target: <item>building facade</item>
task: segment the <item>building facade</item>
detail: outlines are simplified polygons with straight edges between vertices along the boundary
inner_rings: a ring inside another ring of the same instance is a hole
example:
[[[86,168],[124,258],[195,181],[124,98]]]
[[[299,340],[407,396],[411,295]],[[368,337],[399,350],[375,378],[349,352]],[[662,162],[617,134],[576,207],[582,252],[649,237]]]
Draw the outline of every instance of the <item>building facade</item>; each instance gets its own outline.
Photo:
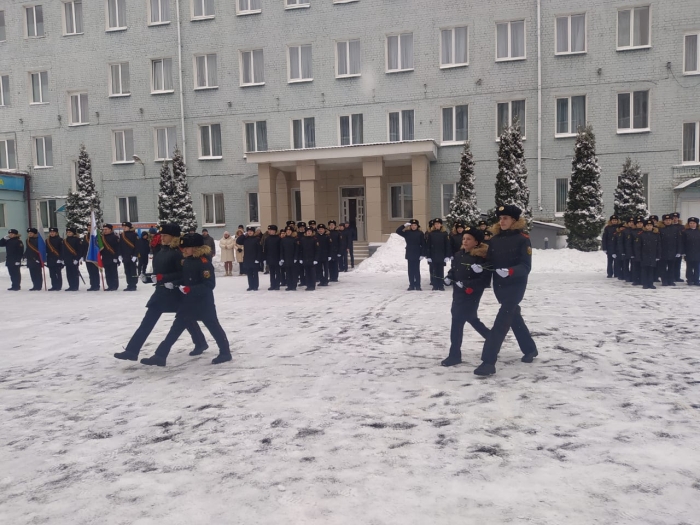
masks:
[[[197,219],[215,235],[244,223],[283,223],[286,219],[356,220],[361,239],[380,241],[409,218],[426,219],[446,215],[457,178],[462,143],[469,138],[475,158],[478,201],[484,211],[493,205],[499,130],[516,116],[523,129],[533,216],[551,222],[563,216],[577,126],[590,122],[596,132],[606,212],[612,212],[614,187],[627,155],[641,164],[651,211],[700,215],[700,197],[695,186],[700,173],[700,4],[697,0],[482,1],[356,0],[107,0],[59,2],[0,0],[0,169],[28,171],[31,176],[31,207],[39,200],[45,225],[63,226],[61,206],[73,183],[80,143],[87,146],[107,221],[151,222],[157,219],[158,173],[176,145],[184,152]]]

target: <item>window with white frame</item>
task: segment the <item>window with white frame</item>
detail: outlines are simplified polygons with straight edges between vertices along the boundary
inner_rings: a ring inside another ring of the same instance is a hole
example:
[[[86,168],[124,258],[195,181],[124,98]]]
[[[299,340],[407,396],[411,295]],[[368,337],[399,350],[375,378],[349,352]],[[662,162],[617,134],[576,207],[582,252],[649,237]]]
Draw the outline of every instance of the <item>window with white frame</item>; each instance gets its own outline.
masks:
[[[134,153],[133,144],[133,130],[129,129],[122,130],[116,130],[112,132],[113,138],[113,164],[126,163],[134,163],[133,157]]]
[[[222,152],[221,129],[220,124],[199,125],[199,159],[218,159],[222,158]]]
[[[573,136],[577,134],[580,128],[586,127],[586,96],[572,96],[570,97],[561,97],[556,99],[556,136]]]
[[[4,10],[0,10],[0,42],[2,42],[6,40],[6,35],[5,18],[5,14]]]
[[[353,115],[341,116],[339,118],[339,129],[340,145],[350,145],[363,144],[363,114],[351,114]]]
[[[152,60],[152,94],[159,93],[169,93],[173,92],[172,63],[172,58],[164,58],[162,59],[156,59]]]
[[[496,57],[497,61],[515,60],[524,59],[526,55],[525,34],[525,20],[514,21],[504,22],[496,24],[496,46],[497,50]]]
[[[405,33],[396,35],[387,35],[386,42],[387,47],[386,52],[386,64],[387,72],[391,72],[410,71],[414,69],[413,38],[413,33]]]
[[[127,28],[126,15],[126,0],[107,0],[107,30],[119,30]]]
[[[396,142],[401,141],[414,140],[414,110],[401,110],[403,111],[390,112],[388,116],[388,132],[390,142]]]
[[[359,39],[343,41],[336,42],[336,77],[340,78],[358,76],[361,74],[361,48]]]
[[[217,54],[208,54],[206,55],[195,55],[195,69],[196,73],[195,78],[195,89],[201,89],[218,88],[217,72]]]
[[[289,82],[309,81],[313,79],[312,62],[312,48],[310,44],[306,45],[290,46],[288,54],[289,58]]]
[[[213,18],[215,15],[215,0],[193,0],[193,19],[202,19]]]
[[[518,126],[521,131],[523,138],[525,138],[526,120],[526,105],[525,100],[514,100],[514,101],[499,103],[497,105],[497,140],[506,128],[512,124]]]
[[[267,128],[266,121],[257,121],[255,122],[248,122],[244,123],[245,129],[245,142],[246,152],[267,151],[268,147],[267,142]]]
[[[468,105],[459,105],[455,106],[442,108],[442,143],[460,143],[468,140]]]
[[[249,223],[259,223],[259,208],[258,193],[252,192],[248,194],[248,215]]]
[[[389,185],[390,195],[390,220],[406,220],[411,219],[413,214],[412,191],[412,184],[408,183],[408,184]]]
[[[49,228],[57,228],[57,201],[54,199],[47,200],[43,200],[39,201],[40,213],[42,224],[45,230]]]
[[[48,72],[44,71],[40,72],[30,73],[30,78],[32,93],[31,104],[41,104],[48,103]]]
[[[468,28],[464,26],[445,29],[441,29],[440,66],[443,68],[462,66],[468,65]]]
[[[684,74],[700,74],[700,55],[699,51],[700,45],[700,32],[692,34],[688,34],[684,36]]]
[[[617,49],[619,50],[649,47],[651,30],[650,19],[650,6],[644,6],[618,10],[618,24],[617,28],[618,38]]]
[[[0,203],[0,228],[7,228],[6,221],[5,203]]]
[[[10,96],[9,75],[0,75],[0,106],[10,106]]]
[[[240,55],[241,59],[240,76],[241,74],[240,83],[241,86],[248,86],[261,85],[265,83],[264,74],[264,55],[262,49],[255,49],[257,50],[242,51]]]
[[[170,22],[170,0],[149,0],[149,25],[165,24]]]
[[[0,169],[13,170],[17,169],[16,155],[15,150],[15,141],[11,139],[0,139]]]
[[[310,0],[285,0],[285,8],[307,7],[310,7]]]
[[[41,5],[30,6],[26,7],[25,6],[26,29],[26,36],[30,38],[39,38],[44,36],[44,30],[43,9]]]
[[[117,208],[118,212],[117,223],[126,222],[139,222],[138,213],[137,196],[129,196],[127,197],[117,197]]]
[[[700,162],[700,122],[689,122],[683,124],[682,162],[695,164]]]
[[[34,137],[35,168],[44,168],[53,166],[52,145],[52,136]]]
[[[110,96],[115,97],[130,95],[130,85],[129,62],[122,62],[124,63],[110,64]]]
[[[237,15],[243,15],[260,13],[262,9],[261,4],[262,0],[237,0]]]
[[[176,126],[172,126],[170,127],[161,127],[155,128],[156,156],[155,160],[160,161],[171,160],[175,151],[177,139]]]
[[[617,128],[618,133],[648,131],[650,127],[649,124],[649,91],[637,91],[633,92],[619,93],[617,102],[618,124]]]
[[[451,212],[451,203],[455,196],[456,192],[456,183],[443,183],[442,186],[442,201],[441,217],[444,218]]]
[[[569,178],[557,178],[555,181],[555,216],[562,216],[566,211],[569,187]]]
[[[301,119],[296,119],[292,120],[292,147],[295,149],[312,148],[316,147],[315,138],[315,117],[308,117]]]
[[[81,93],[73,93],[69,95],[70,105],[70,125],[78,125],[89,124],[88,99],[88,93],[83,92]]]
[[[82,0],[76,0],[72,1],[63,2],[64,35],[75,35],[83,33],[83,21]]]
[[[576,14],[556,17],[556,23],[555,27],[556,33],[556,54],[577,54],[586,52],[586,14]]]
[[[223,225],[225,224],[225,216],[224,193],[210,193],[208,194],[203,194],[204,224],[208,226]]]

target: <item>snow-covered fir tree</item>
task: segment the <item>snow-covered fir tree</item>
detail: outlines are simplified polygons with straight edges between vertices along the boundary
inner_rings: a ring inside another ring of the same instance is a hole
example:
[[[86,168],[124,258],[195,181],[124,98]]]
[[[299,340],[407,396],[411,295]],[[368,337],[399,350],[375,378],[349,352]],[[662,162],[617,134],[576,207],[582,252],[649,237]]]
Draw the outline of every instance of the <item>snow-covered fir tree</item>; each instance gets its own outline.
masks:
[[[519,124],[515,122],[504,130],[500,137],[498,160],[498,170],[495,187],[495,202],[496,208],[507,204],[515,205],[523,211],[522,217],[527,221],[528,230],[530,228],[532,219],[532,212],[529,202],[530,194],[527,182],[527,172],[522,137]]]
[[[614,193],[614,213],[622,218],[641,216],[645,217],[649,214],[643,188],[641,168],[638,164],[628,157],[623,165],[622,173],[619,178],[619,181]]]
[[[572,171],[566,211],[564,217],[565,224],[568,231],[568,247],[582,251],[596,251],[599,247],[598,237],[605,223],[603,212],[603,194],[600,181],[601,171],[595,151],[595,137],[592,128],[589,124],[578,132],[572,164]]]
[[[197,228],[197,222],[187,181],[186,168],[180,149],[176,148],[173,155],[173,183],[174,187],[172,208],[171,209],[170,220],[180,225],[183,232]]]
[[[172,173],[169,166],[168,161],[164,161],[160,173],[160,189],[158,197],[158,217],[160,225],[171,222],[171,218],[175,191],[175,186]]]
[[[66,203],[66,212],[67,226],[79,228],[86,232],[90,232],[91,222],[91,213],[94,209],[97,226],[100,227],[102,223],[102,216],[101,203],[92,177],[91,164],[90,158],[85,146],[81,145],[79,154],[78,165],[78,171],[76,183],[76,192],[70,191]]]
[[[469,141],[466,141],[461,155],[460,168],[460,177],[456,187],[456,192],[454,197],[450,203],[450,212],[445,216],[450,230],[455,222],[460,222],[465,225],[470,225],[475,226],[481,218],[481,212],[477,205],[476,194],[474,184],[474,162]]]

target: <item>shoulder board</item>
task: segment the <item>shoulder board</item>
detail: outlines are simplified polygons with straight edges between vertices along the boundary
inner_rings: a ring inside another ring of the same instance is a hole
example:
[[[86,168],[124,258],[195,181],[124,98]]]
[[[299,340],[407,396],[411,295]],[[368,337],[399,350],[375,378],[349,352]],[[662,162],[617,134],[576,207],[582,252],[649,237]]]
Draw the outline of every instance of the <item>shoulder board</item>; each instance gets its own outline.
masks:
[[[201,262],[205,263],[208,262],[207,258],[203,256],[200,258]]]

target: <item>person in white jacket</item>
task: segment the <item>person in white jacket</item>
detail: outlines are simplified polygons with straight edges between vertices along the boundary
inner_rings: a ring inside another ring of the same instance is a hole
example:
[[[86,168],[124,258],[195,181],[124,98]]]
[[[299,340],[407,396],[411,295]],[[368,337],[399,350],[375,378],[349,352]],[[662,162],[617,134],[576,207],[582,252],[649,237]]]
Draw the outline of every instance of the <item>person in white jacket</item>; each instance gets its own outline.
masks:
[[[236,243],[234,238],[226,231],[219,242],[220,252],[220,259],[224,264],[226,276],[232,276],[233,261],[235,260],[235,253]]]

